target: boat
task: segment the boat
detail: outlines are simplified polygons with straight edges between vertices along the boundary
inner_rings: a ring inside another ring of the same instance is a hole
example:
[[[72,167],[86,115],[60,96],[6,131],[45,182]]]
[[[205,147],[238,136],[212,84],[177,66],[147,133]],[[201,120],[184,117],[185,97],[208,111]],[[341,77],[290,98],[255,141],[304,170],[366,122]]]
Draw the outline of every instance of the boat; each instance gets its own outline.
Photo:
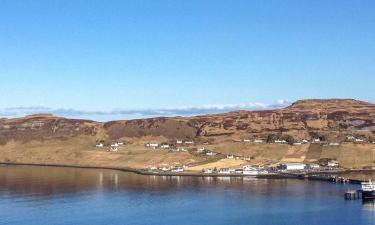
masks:
[[[362,199],[366,200],[367,199],[375,199],[375,183],[370,180],[367,182],[363,182],[361,183],[362,195]]]

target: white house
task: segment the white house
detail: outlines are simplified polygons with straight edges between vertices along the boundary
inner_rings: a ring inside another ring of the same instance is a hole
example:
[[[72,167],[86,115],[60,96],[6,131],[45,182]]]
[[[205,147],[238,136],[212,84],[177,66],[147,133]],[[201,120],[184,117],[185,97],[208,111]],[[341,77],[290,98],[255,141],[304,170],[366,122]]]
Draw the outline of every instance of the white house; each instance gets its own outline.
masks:
[[[283,163],[279,165],[279,169],[284,171],[297,170],[304,170],[306,166],[306,164],[300,163]]]
[[[181,140],[176,140],[176,144],[183,144],[183,141]]]
[[[310,142],[308,140],[304,139],[301,141],[303,144],[308,144]]]
[[[104,146],[104,144],[103,143],[99,143],[94,146],[98,148],[103,148]]]
[[[169,149],[170,147],[170,145],[166,144],[161,145],[161,148],[164,149]]]
[[[207,151],[206,154],[208,156],[213,156],[217,154],[211,151]]]
[[[173,172],[180,173],[178,172],[183,172],[184,171],[183,167],[174,167],[174,169],[173,167],[171,171]]]
[[[235,157],[232,155],[227,155],[227,159],[233,159]]]
[[[164,171],[170,171],[171,170],[170,166],[162,166],[164,167],[160,167],[159,170]]]
[[[363,142],[365,140],[358,138],[357,139],[356,137],[355,142]]]
[[[306,165],[306,168],[312,170],[316,170],[320,168],[320,165],[318,164],[312,163],[310,163]]]
[[[206,149],[203,147],[199,147],[198,149],[197,147],[197,152],[200,153],[204,151]]]
[[[250,142],[252,141],[248,139],[244,139],[243,142]]]
[[[220,168],[218,173],[221,174],[230,174],[230,172],[229,168]]]
[[[255,138],[254,143],[263,143],[263,140],[259,139],[256,139]]]
[[[312,142],[315,143],[320,143],[321,139],[320,141],[320,138],[315,138],[315,140],[314,138]]]
[[[185,141],[185,144],[194,144],[194,141]]]
[[[339,162],[335,160],[332,160],[328,162],[327,165],[329,167],[338,167],[339,166]]]
[[[114,152],[118,151],[118,145],[116,144],[111,144],[110,148],[111,149],[109,150]]]
[[[275,143],[284,144],[288,142],[286,140],[282,140],[278,139],[273,142]]]
[[[205,174],[209,174],[213,173],[213,169],[209,168],[205,168],[201,171]]]
[[[330,142],[329,145],[332,146],[339,146],[341,144],[337,142]]]
[[[300,142],[297,142],[293,143],[293,145],[302,145],[302,143]]]
[[[356,139],[354,136],[347,136],[347,140],[348,140],[352,141]]]

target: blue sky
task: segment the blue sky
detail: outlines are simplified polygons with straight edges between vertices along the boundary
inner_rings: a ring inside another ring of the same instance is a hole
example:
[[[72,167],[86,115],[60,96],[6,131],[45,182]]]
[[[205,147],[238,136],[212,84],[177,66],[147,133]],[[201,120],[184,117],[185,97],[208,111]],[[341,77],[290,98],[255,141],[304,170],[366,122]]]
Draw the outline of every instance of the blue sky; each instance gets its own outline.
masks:
[[[317,1],[289,0],[263,1],[175,0],[145,1],[13,0],[0,0],[0,114],[7,116],[10,107],[13,111],[21,107],[39,107],[40,111],[51,111],[59,109],[93,112],[112,112],[118,109],[134,110],[145,109],[218,108],[223,109],[252,108],[251,103],[264,104],[267,108],[281,98],[290,101],[307,98],[355,98],[374,102],[375,66],[375,1],[337,1],[327,0]]]

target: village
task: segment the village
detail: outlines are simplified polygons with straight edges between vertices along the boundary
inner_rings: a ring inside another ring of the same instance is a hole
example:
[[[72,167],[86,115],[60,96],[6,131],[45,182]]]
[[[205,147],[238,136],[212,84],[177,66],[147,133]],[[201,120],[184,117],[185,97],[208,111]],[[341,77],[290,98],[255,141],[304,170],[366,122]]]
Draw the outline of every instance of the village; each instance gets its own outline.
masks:
[[[295,172],[314,172],[335,171],[340,170],[339,162],[335,159],[327,159],[317,162],[295,162],[269,161],[265,163],[255,164],[253,162],[254,157],[250,155],[245,155],[225,154],[211,150],[209,142],[198,143],[193,140],[177,140],[166,142],[159,142],[155,141],[144,143],[144,147],[150,151],[185,152],[205,158],[205,160],[199,164],[195,163],[191,164],[170,164],[150,165],[142,170],[152,174],[193,174],[227,176],[225,175],[246,176],[254,176],[272,174],[279,174]],[[314,138],[311,140],[302,139],[302,140],[290,142],[289,140],[279,138],[267,139],[244,139],[240,141],[244,144],[263,145],[290,145],[294,146],[312,144],[324,145],[333,147],[340,146],[343,142],[335,141],[327,141],[320,138]],[[107,144],[102,141],[97,143],[94,147],[104,149],[110,152],[118,152],[122,146],[127,144],[123,141],[113,141]],[[368,143],[375,144],[375,142],[369,142],[348,134],[345,141],[359,144],[364,143]],[[235,161],[239,162],[233,163]]]

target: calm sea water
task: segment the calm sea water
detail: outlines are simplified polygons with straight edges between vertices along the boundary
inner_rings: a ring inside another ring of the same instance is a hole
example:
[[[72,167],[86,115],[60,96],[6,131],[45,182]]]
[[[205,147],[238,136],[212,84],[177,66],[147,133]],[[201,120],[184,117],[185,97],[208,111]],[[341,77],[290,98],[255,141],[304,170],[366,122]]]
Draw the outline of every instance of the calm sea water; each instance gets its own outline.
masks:
[[[289,224],[296,225],[305,224],[332,225],[375,224],[375,202],[364,203],[360,200],[352,201],[344,201],[343,194],[346,189],[357,189],[359,186],[325,183],[327,182],[284,179],[208,178],[186,177],[167,177],[143,176],[124,172],[107,170],[22,166],[0,166],[0,224],[29,224],[33,225],[86,224],[165,225],[193,225],[197,224],[208,225],[213,224],[217,225],[226,224],[240,225],[245,224]]]

